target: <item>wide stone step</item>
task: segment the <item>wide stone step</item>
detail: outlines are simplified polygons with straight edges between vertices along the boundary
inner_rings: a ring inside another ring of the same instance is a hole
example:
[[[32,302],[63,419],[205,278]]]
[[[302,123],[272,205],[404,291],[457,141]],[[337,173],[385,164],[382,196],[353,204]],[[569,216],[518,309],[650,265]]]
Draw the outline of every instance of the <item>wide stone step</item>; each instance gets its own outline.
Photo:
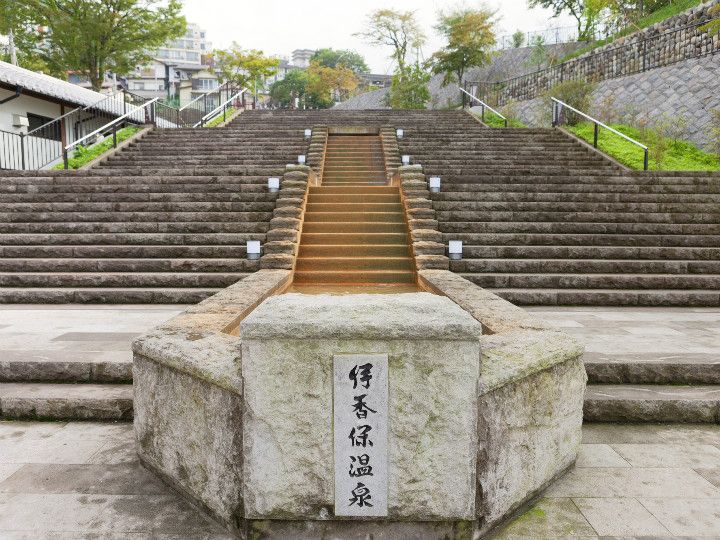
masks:
[[[553,289],[682,289],[690,290],[699,289],[711,290],[717,289],[717,296],[720,296],[720,274],[654,274],[646,273],[640,274],[618,273],[545,273],[464,273],[458,270],[476,284],[484,288]],[[450,262],[451,269],[455,268],[454,261]]]
[[[660,354],[639,350],[635,353],[622,355],[586,352],[583,358],[588,376],[588,382],[595,384],[631,384],[698,385],[720,385],[720,355],[689,353],[672,354],[667,352]]]
[[[4,420],[86,420],[109,421],[131,421],[133,414],[132,396],[132,385],[64,384],[51,384],[29,383],[25,384],[11,383],[0,383],[0,417]]]
[[[0,246],[0,257],[10,259],[58,258],[58,259],[77,258],[106,259],[244,259],[246,255],[246,245],[159,245],[148,244],[144,245],[40,245],[18,246]],[[108,240],[114,240],[113,236]]]
[[[361,271],[296,271],[294,275],[294,282],[299,283],[309,283],[320,284],[324,283],[341,284],[380,283],[414,283],[414,272],[407,270],[363,270]]]
[[[474,258],[466,257],[461,261],[452,261],[451,266],[452,270],[460,273],[467,272],[487,273],[491,272],[506,273],[548,273],[581,274],[612,273],[637,274],[720,274],[720,260],[666,260],[598,259],[589,254],[588,258],[549,259],[545,258],[532,259],[524,258]]]
[[[573,248],[593,250],[598,249],[597,253],[607,253],[602,249],[606,247],[631,250],[636,248],[640,250],[653,247],[672,248],[681,248],[696,247],[704,250],[717,248],[720,244],[720,236],[695,234],[614,234],[553,233],[519,232],[453,233],[447,233],[443,234],[444,243],[450,240],[462,240],[471,254],[475,248],[481,251],[484,246],[514,249],[524,247],[543,249],[556,249],[561,252],[566,248]],[[690,259],[694,257],[682,257]],[[639,253],[637,258],[641,258]]]
[[[304,227],[302,235],[301,248],[305,245],[367,245],[390,244],[394,245],[407,243],[408,237],[407,231],[403,230],[388,233],[360,232],[339,233],[327,232],[310,232],[307,227]]]
[[[155,288],[221,288],[226,287],[246,277],[248,273],[236,272],[212,272],[208,273],[196,272],[0,272],[0,288],[11,288],[15,287],[30,288],[56,288],[60,287],[81,288],[136,288],[140,287]]]
[[[637,263],[648,260],[658,259],[667,260],[702,261],[716,261],[720,265],[720,248],[670,247],[616,246],[602,246],[592,238],[587,238],[585,242],[574,245],[490,245],[486,246],[470,245],[464,245],[464,257],[471,259],[597,259],[615,260],[638,259]]]
[[[210,259],[184,258],[179,257],[167,259],[159,258],[84,258],[77,256],[72,258],[0,258],[0,272],[45,272],[49,273],[68,272],[111,272],[115,273],[130,272],[202,272],[206,273],[217,272],[252,272],[259,269],[259,262],[241,258],[214,258]]]
[[[313,222],[306,221],[303,226],[303,233],[360,233],[364,234],[371,233],[401,233],[407,235],[405,222],[325,222],[321,221]]]
[[[337,272],[399,270],[412,271],[413,267],[412,260],[407,253],[401,257],[374,257],[368,256],[363,253],[359,253],[355,256],[344,257],[338,256],[325,256],[313,257],[299,256],[296,262],[296,272],[315,271],[339,271]]]
[[[0,303],[5,304],[195,304],[221,291],[223,287],[184,288],[160,287],[45,287],[38,288],[29,287],[18,287],[14,288],[0,288]]]
[[[486,287],[492,292],[517,305],[526,306],[617,306],[628,307],[632,306],[649,307],[653,306],[674,307],[720,307],[720,293],[717,289],[703,290],[659,289],[622,289],[604,288],[592,289],[570,288],[559,289],[522,287],[512,288],[500,288]],[[474,274],[460,274],[467,279],[474,282]]]
[[[128,351],[113,351],[53,350],[4,350],[0,360],[0,383],[66,383],[123,384],[132,383],[132,353],[128,347]]]
[[[720,235],[720,223],[641,223],[572,221],[526,221],[498,220],[500,221],[487,221],[467,222],[463,221],[447,222],[440,222],[440,230],[450,236],[456,236],[451,233],[457,233],[458,239],[462,239],[462,235],[472,233],[552,233],[575,234],[609,234],[656,235],[662,234],[673,235]]]
[[[587,387],[584,406],[584,421],[589,422],[667,422],[690,423],[720,423],[720,385],[687,386],[669,385],[612,385],[592,384]]]
[[[316,257],[405,257],[409,256],[409,247],[406,243],[392,244],[348,244],[344,245],[332,244],[317,244],[305,243],[299,247],[299,258]]]
[[[154,227],[142,224],[84,224],[66,227],[67,231],[24,232],[8,234],[0,234],[0,246],[45,245],[142,245],[146,244],[191,245],[214,244],[222,245],[244,243],[248,240],[264,240],[267,224],[250,226],[243,224],[227,223],[221,227],[217,224],[162,224]],[[51,229],[45,224],[37,224],[44,226],[35,228]]]
[[[26,212],[0,213],[0,223],[42,223],[117,222],[121,223],[128,222],[194,222],[198,221],[207,222],[258,222],[269,221],[272,217],[272,212],[226,211],[219,212],[215,211],[201,212],[184,211],[170,212],[163,211],[103,212]]]

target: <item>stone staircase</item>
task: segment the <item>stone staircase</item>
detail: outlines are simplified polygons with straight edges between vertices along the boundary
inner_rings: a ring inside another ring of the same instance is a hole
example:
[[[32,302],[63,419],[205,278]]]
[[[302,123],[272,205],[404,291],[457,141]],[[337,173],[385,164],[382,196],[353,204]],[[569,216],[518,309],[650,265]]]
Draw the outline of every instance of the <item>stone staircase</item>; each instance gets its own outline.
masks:
[[[321,186],[311,187],[308,196],[300,245],[293,282],[299,285],[336,284],[414,284],[415,277],[409,245],[408,231],[398,186],[389,186],[379,135],[331,135],[328,139]]]
[[[246,240],[264,241],[278,196],[267,191],[267,177],[282,175],[285,164],[294,162],[307,148],[302,126],[264,122],[237,128],[155,130],[94,170],[82,171],[3,172],[0,176],[0,303],[195,303],[259,269],[259,262],[246,260]]]
[[[400,145],[401,152],[424,166],[425,174],[442,176],[442,191],[431,196],[445,242],[458,239],[464,242],[464,260],[451,261],[451,270],[519,305],[716,306],[720,305],[720,178],[709,173],[632,173],[624,171],[554,129],[487,129],[462,112],[436,113],[433,121],[409,127]]]
[[[96,170],[72,172],[0,173],[0,302],[73,302],[176,303],[197,301],[258,268],[257,263],[245,260],[245,240],[265,240],[276,197],[265,189],[267,177],[277,175],[307,149],[302,130],[319,125],[405,128],[399,148],[432,175],[442,176],[442,191],[432,195],[444,240],[464,240],[464,260],[450,262],[452,270],[514,302],[524,304],[719,306],[720,179],[716,173],[627,173],[554,130],[489,130],[461,111],[256,111],[243,114],[225,129],[155,131]],[[296,275],[310,283],[357,281],[377,260],[398,262],[390,271],[406,275],[407,231],[398,219],[362,221],[372,214],[397,215],[398,189],[381,184],[376,148],[369,145],[346,162],[373,166],[354,176],[330,163],[322,185],[310,189]],[[720,379],[717,361],[700,367],[682,359],[641,364],[630,358],[620,365],[589,359],[586,416],[592,421],[720,421]],[[122,367],[91,359],[72,371],[60,361],[17,371],[7,357],[0,359],[0,416],[13,417],[128,419],[131,399],[129,358]],[[330,142],[330,160],[349,151],[339,136]],[[338,226],[352,213],[352,226]]]

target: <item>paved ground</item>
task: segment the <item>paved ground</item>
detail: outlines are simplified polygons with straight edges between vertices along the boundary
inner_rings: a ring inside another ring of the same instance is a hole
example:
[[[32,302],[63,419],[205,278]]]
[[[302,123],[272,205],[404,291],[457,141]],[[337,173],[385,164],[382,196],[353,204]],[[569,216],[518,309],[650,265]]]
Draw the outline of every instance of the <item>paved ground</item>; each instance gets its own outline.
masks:
[[[530,307],[529,311],[582,340],[586,345],[585,362],[632,360],[636,362],[672,362],[680,360],[702,362],[712,359],[715,363],[720,364],[720,308],[616,308],[596,307],[582,308]]]
[[[0,537],[4,540],[151,539],[214,539],[227,538],[220,527],[203,517],[137,463],[134,451],[131,424],[0,422]],[[597,538],[603,536],[640,537],[664,537],[675,536],[720,538],[720,426],[593,425],[585,425],[582,452],[576,468],[550,488],[535,506],[496,535],[500,538]]]

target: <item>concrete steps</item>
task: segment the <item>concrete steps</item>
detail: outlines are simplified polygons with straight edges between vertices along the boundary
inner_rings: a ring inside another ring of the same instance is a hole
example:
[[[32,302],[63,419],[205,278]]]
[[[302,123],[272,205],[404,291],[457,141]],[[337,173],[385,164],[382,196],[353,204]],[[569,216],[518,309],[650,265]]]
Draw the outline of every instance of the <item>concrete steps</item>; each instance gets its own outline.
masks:
[[[380,138],[375,135],[329,135],[321,187],[311,187],[308,197],[294,279],[297,284],[349,284],[415,283],[414,268],[408,244],[408,231],[398,188],[388,186]]]

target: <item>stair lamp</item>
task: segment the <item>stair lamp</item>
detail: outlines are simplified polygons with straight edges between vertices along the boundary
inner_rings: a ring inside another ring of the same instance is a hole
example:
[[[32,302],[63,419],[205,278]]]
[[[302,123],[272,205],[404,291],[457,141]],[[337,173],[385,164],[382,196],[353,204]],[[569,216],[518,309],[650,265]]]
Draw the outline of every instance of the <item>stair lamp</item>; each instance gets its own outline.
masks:
[[[312,129],[305,129],[304,131],[304,135],[305,139],[310,139],[312,135]]]
[[[402,164],[405,165],[409,165],[411,160],[411,156],[407,155],[403,155],[402,158]]]
[[[298,164],[304,165],[306,162],[306,155],[299,155],[298,158]]]
[[[436,193],[440,192],[441,186],[441,178],[439,177],[430,177],[429,180],[429,188],[432,193]]]
[[[259,240],[247,240],[246,247],[247,259],[252,260],[256,260],[260,258],[261,254],[261,244]]]
[[[269,178],[268,179],[268,190],[270,193],[274,193],[278,191],[280,187],[280,178],[276,177],[271,177]]]
[[[463,253],[463,241],[451,240],[448,244],[448,252],[450,260],[461,260]]]
[[[402,129],[398,128],[396,131],[396,137],[399,139],[403,139],[404,135],[404,129]]]

